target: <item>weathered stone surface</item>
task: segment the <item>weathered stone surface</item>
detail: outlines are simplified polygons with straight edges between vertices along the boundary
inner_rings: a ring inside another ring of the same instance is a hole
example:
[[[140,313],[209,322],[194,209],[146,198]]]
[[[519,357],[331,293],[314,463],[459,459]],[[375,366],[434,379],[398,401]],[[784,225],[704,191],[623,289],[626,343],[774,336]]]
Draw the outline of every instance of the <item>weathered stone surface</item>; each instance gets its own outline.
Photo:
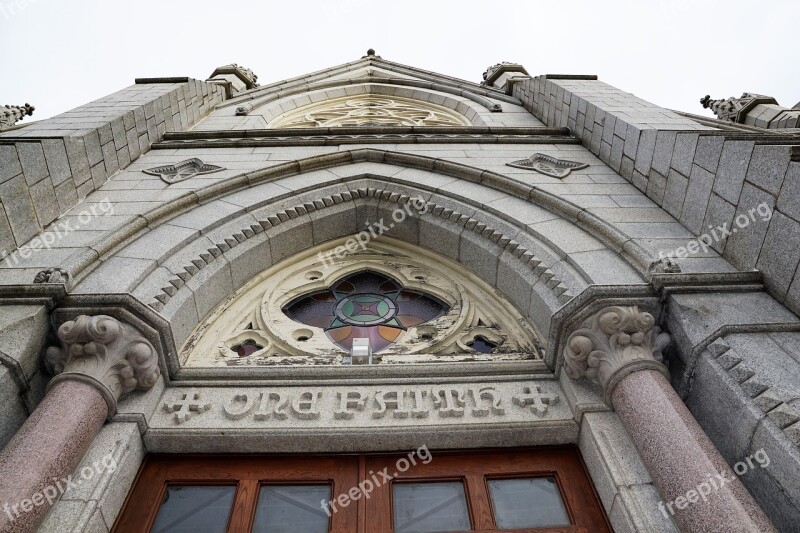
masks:
[[[797,516],[800,516],[800,450],[784,436],[779,428],[770,420],[766,420],[756,431],[752,443],[750,453],[755,453],[762,449],[771,462],[764,468],[752,468],[743,480],[758,500],[760,504],[770,515],[776,526],[782,531],[793,531],[797,524]]]
[[[12,145],[0,145],[0,183],[1,183],[23,172],[22,169],[16,148]]]
[[[727,201],[735,205],[738,203],[742,188],[754,147],[754,141],[739,141],[729,140],[724,143],[714,185],[714,191]]]
[[[40,181],[49,176],[47,165],[41,143],[37,142],[21,142],[16,145],[25,178],[28,185],[32,185]]]
[[[688,185],[688,178],[670,168],[666,186],[662,207],[670,214],[679,219],[682,213]]]
[[[704,353],[698,360],[694,371],[691,390],[685,400],[687,406],[729,464],[733,464],[749,454],[750,443],[758,425],[765,417],[764,413],[753,404],[751,398],[744,393],[739,385],[710,353]]]
[[[757,218],[757,222],[752,222],[743,228],[732,228],[736,230],[728,239],[724,257],[730,261],[733,265],[742,270],[751,270],[756,266],[768,228],[768,223]],[[742,216],[749,219],[748,210],[756,209],[759,205],[763,204],[774,210],[775,198],[762,190],[745,182],[736,212],[736,217]]]
[[[703,223],[710,195],[714,180],[714,175],[710,172],[697,165],[693,165],[692,172],[688,182],[685,199],[680,218],[681,223],[696,235],[703,232]]]
[[[699,137],[695,155],[694,164],[698,165],[704,169],[712,173],[716,172],[725,139],[721,136],[704,135]]]
[[[20,174],[16,177],[6,181],[0,184],[0,199],[2,203],[16,242],[19,246],[28,241],[36,235],[39,229],[36,213],[31,202],[24,176]]]
[[[0,365],[0,405],[4,406],[0,414],[0,450],[4,447],[17,431],[26,419],[28,414],[22,399],[22,392],[20,389],[19,382],[8,368]]]
[[[790,162],[786,175],[776,206],[778,210],[796,220],[800,220],[800,162]]]
[[[774,212],[763,245],[763,250],[757,261],[756,268],[764,272],[767,286],[771,293],[782,299],[788,291],[798,265],[800,261],[800,223],[778,212]]]
[[[791,146],[773,145],[759,145],[754,148],[752,157],[749,164],[746,177],[748,181],[777,196],[780,191],[790,158],[789,153],[791,150]]]
[[[676,139],[671,162],[671,167],[682,174],[686,176],[690,175],[699,137],[696,133],[678,133]]]

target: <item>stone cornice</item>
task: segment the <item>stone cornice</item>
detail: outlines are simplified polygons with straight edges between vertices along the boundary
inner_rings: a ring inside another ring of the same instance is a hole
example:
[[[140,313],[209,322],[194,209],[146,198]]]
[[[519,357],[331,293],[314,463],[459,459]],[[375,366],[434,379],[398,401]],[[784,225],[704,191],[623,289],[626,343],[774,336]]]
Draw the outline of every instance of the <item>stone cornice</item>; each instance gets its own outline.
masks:
[[[58,328],[57,335],[62,345],[48,348],[45,354],[45,365],[56,376],[48,383],[49,388],[60,381],[73,379],[90,384],[99,390],[108,404],[109,416],[116,414],[117,400],[136,389],[148,390],[157,382],[161,374],[157,351],[149,341],[131,326],[106,315],[87,316],[82,314],[73,320],[65,322]]]
[[[565,371],[570,378],[575,379],[585,378],[598,383],[603,387],[606,401],[610,406],[610,398],[615,385],[629,373],[644,369],[652,369],[661,372],[668,377],[668,373],[664,365],[662,351],[670,344],[670,336],[655,325],[655,319],[652,314],[642,310],[637,306],[611,306],[603,309],[584,322],[579,329],[571,333],[564,348]]]
[[[162,141],[152,146],[156,149],[283,146],[315,146],[357,144],[426,144],[456,143],[549,144],[580,144],[579,140],[569,135],[569,130],[565,128],[465,126],[390,126],[358,127],[344,126],[336,127],[274,129],[201,131],[167,133]]]

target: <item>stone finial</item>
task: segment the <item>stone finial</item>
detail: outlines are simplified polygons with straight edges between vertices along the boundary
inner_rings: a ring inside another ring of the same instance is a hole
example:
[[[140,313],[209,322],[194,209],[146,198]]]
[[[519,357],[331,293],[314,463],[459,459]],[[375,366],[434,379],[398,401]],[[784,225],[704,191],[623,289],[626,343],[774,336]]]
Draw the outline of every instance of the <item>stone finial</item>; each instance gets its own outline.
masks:
[[[377,55],[375,50],[373,48],[369,48],[367,51],[365,56],[362,56],[362,59],[369,58],[374,58],[381,59],[381,56]]]
[[[147,390],[156,384],[160,376],[157,350],[133,327],[106,315],[88,316],[82,315],[61,325],[56,333],[62,345],[49,347],[45,354],[45,365],[56,376],[50,381],[49,387],[61,380],[74,379],[93,385],[102,393],[108,404],[110,417],[116,412],[117,400],[136,389]]]
[[[530,77],[527,71],[521,64],[510,62],[501,62],[489,67],[484,71],[482,76],[483,80],[481,85],[493,87],[503,90],[510,91],[511,84],[523,78]]]
[[[712,99],[707,95],[700,99],[703,108],[710,109],[719,119],[739,123],[744,123],[747,115],[750,110],[757,105],[762,104],[772,104],[777,105],[777,101],[773,98],[768,96],[744,92],[740,98],[731,97],[727,99],[720,99],[716,100]]]
[[[624,377],[634,371],[644,369],[654,369],[668,375],[663,363],[662,351],[670,344],[670,336],[655,325],[655,318],[649,313],[641,310],[636,306],[612,306],[603,309],[584,322],[581,327],[570,335],[564,350],[565,369],[569,377],[573,379],[587,378],[600,384],[604,389],[606,400],[610,405],[610,399],[614,386]]]
[[[27,103],[22,106],[14,106],[6,105],[0,108],[0,128],[4,128],[13,126],[17,122],[21,120],[26,116],[31,116],[36,108]]]
[[[260,86],[257,82],[257,76],[252,70],[233,63],[228,65],[217,67],[206,81],[220,85],[224,87],[226,91],[226,97],[231,98],[237,94],[254,88]]]

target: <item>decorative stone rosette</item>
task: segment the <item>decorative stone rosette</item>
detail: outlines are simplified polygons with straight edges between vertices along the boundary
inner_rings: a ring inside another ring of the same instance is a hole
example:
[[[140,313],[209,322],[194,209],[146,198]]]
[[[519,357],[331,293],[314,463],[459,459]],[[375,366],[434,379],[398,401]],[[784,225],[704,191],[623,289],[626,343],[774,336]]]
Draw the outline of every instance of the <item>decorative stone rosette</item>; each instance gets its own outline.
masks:
[[[611,306],[602,310],[583,323],[582,327],[571,334],[564,349],[565,370],[570,378],[575,379],[586,378],[600,384],[604,389],[606,400],[610,405],[610,397],[615,385],[629,373],[643,369],[654,369],[668,376],[667,370],[663,363],[663,351],[671,342],[670,336],[655,325],[655,318],[649,313],[641,310],[636,306]]]
[[[91,384],[100,390],[108,404],[110,417],[116,412],[117,400],[136,389],[147,390],[157,383],[161,373],[158,364],[158,355],[153,345],[132,327],[106,315],[88,316],[82,315],[71,321],[66,322],[59,327],[57,334],[62,346],[51,346],[45,352],[45,365],[55,376],[49,383],[48,388],[62,380],[73,379]]]

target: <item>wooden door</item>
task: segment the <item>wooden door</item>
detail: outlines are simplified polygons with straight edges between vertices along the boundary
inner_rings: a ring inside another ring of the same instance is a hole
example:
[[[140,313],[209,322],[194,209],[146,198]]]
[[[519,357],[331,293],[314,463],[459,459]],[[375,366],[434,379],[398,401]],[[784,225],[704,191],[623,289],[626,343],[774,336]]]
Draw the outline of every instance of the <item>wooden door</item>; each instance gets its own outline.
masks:
[[[184,531],[195,533],[210,532],[299,533],[324,531],[370,533],[408,533],[420,531],[495,531],[555,533],[603,533],[611,530],[575,446],[564,447],[464,452],[431,452],[425,448],[402,454],[347,456],[202,456],[148,455],[113,530],[117,532]]]

